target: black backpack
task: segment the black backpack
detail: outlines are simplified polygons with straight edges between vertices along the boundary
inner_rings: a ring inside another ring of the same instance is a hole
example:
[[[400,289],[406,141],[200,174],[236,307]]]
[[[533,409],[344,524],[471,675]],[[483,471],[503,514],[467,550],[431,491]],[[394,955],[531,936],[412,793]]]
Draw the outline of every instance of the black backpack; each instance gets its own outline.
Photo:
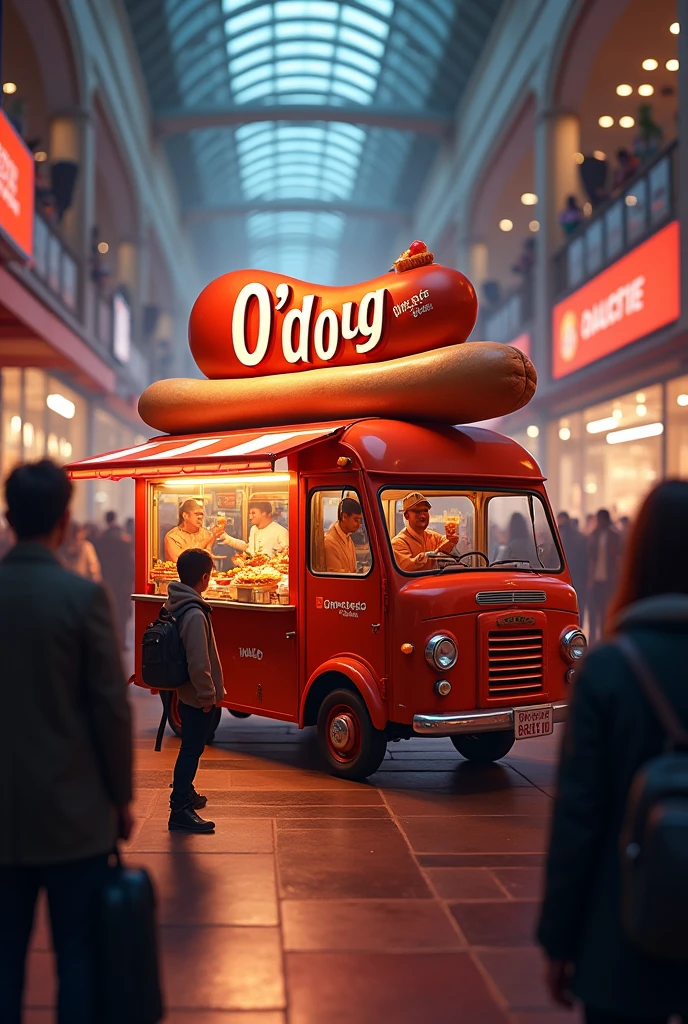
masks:
[[[625,635],[617,637],[616,644],[627,661],[668,737],[667,750],[646,762],[636,773],[628,796],[625,821],[621,836],[621,901],[623,925],[628,939],[649,956],[673,960],[688,960],[688,791],[688,734],[644,658],[633,641]]]
[[[142,638],[142,677],[145,685],[156,690],[174,690],[189,682],[189,675],[186,654],[179,630],[179,622],[184,613],[191,607],[198,607],[206,613],[196,601],[190,600],[179,607],[173,615],[163,606],[156,620],[147,626]]]

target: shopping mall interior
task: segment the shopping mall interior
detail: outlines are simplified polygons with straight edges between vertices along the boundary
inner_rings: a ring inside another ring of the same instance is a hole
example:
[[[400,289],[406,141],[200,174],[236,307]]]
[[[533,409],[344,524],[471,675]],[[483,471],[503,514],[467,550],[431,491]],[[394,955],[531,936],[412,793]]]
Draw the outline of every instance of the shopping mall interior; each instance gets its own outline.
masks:
[[[533,399],[520,409],[478,423],[518,442],[543,472],[553,518],[565,511],[586,531],[600,508],[623,530],[655,483],[688,476],[688,210],[688,134],[680,129],[688,103],[688,0],[55,0],[0,0],[0,473],[45,456],[64,466],[118,450],[142,452],[155,431],[138,416],[138,398],[156,380],[201,377],[188,345],[189,312],[202,289],[220,275],[248,267],[332,287],[377,279],[416,238],[428,243],[436,262],[463,272],[475,286],[480,309],[470,340],[510,344],[532,360],[539,381]],[[196,778],[219,822],[215,834],[183,845],[167,832],[168,784],[179,741],[168,728],[161,753],[153,750],[160,710],[158,698],[131,686],[136,715],[136,824],[126,856],[148,868],[158,886],[168,1021],[180,1024],[372,1024],[381,1020],[473,1024],[560,1024],[575,1019],[548,999],[534,937],[560,733],[524,743],[480,774],[444,739],[396,742],[366,784],[323,773],[314,741],[288,713],[245,720],[225,714]],[[84,473],[75,486],[73,516],[97,536],[109,511],[123,524],[135,514],[135,471]],[[44,910],[31,952],[25,1005],[30,1024],[51,1021],[56,982]],[[133,619],[126,665],[133,671]]]

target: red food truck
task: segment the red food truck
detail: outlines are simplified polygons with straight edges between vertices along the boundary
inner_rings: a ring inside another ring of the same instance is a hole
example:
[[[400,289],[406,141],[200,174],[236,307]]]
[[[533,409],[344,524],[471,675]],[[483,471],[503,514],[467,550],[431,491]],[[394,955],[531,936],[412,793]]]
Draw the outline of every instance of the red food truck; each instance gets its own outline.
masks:
[[[354,780],[367,777],[379,768],[388,742],[414,737],[448,737],[462,756],[483,763],[505,756],[516,740],[547,735],[564,718],[573,671],[587,643],[578,626],[577,602],[539,468],[531,455],[512,440],[487,429],[356,416],[334,422],[156,437],[139,446],[81,461],[69,467],[73,479],[135,478],[136,522],[135,634],[138,659],[132,681],[141,686],[141,634],[159,611],[176,570],[165,540],[182,523],[182,506],[192,498],[202,511],[195,523],[222,536],[212,547],[215,569],[207,593],[228,693],[222,705],[238,717],[254,714],[316,728],[323,761],[334,774]],[[174,692],[163,694],[173,728],[178,726]]]

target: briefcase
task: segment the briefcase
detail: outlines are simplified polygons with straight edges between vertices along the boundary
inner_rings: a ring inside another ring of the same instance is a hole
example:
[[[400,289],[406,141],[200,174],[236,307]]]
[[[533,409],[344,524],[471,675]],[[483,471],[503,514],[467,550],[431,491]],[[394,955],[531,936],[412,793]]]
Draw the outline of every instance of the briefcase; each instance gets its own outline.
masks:
[[[155,1024],[164,1016],[160,984],[154,890],[148,873],[143,868],[129,868],[123,864],[119,852],[112,855],[106,881],[100,893],[96,931],[97,953],[97,975],[96,988],[99,1024]]]

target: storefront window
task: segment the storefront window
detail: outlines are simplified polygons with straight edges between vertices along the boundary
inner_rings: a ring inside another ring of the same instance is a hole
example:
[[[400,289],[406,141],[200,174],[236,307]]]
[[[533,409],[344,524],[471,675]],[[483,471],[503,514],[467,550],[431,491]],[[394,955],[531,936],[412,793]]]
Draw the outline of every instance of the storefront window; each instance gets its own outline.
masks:
[[[353,489],[333,491],[317,490],[311,498],[310,536],[311,540],[311,571],[317,574],[329,574],[366,575],[371,569],[372,557],[359,495]]]
[[[21,461],[22,457],[23,396],[22,389],[22,369],[13,367],[1,369],[2,393],[2,474],[3,481],[17,462]]]
[[[206,598],[262,604],[289,603],[288,475],[276,474],[270,477],[219,477],[203,479],[171,479],[150,485],[149,545],[150,559],[150,580],[157,593],[166,593],[168,582],[178,579],[176,563],[182,551],[192,548],[205,548],[213,556],[214,568]]]
[[[673,477],[688,478],[688,375],[670,382],[667,386],[666,405],[667,429],[667,475]]]

